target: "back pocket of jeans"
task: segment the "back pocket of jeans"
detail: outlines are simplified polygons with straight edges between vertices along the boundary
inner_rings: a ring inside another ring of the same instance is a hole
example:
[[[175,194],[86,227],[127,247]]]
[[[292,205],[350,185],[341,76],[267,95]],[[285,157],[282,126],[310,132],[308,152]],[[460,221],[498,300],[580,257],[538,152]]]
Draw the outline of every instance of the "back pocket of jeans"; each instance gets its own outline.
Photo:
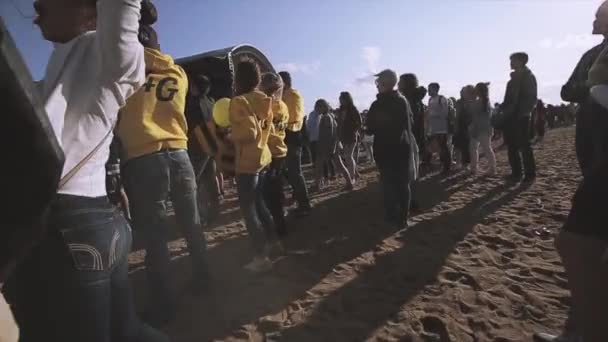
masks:
[[[60,229],[63,239],[72,258],[76,269],[82,271],[105,271],[111,269],[116,262],[120,253],[116,250],[121,246],[120,242],[121,238],[120,233],[115,227],[112,219],[108,221],[92,226],[73,228]]]

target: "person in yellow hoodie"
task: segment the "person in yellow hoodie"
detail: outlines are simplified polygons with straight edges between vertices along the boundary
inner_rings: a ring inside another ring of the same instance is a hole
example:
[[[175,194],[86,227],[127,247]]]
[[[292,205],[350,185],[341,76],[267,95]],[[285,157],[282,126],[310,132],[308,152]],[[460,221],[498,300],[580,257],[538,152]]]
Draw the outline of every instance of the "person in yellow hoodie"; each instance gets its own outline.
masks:
[[[266,177],[265,186],[265,197],[267,205],[274,220],[278,237],[283,239],[287,234],[287,227],[284,210],[284,202],[283,179],[286,168],[285,169],[286,158],[288,151],[285,141],[287,124],[289,120],[289,111],[286,104],[282,100],[283,83],[281,77],[274,73],[265,73],[262,77],[260,89],[267,95],[272,98],[272,105],[273,119],[268,144],[272,157],[272,162]]]
[[[284,83],[283,100],[287,105],[289,112],[289,120],[286,133],[286,142],[288,146],[287,165],[288,163],[288,180],[293,189],[295,198],[298,204],[298,206],[295,212],[296,216],[306,216],[310,214],[311,210],[311,206],[305,181],[302,171],[302,160],[303,138],[302,131],[304,120],[304,108],[302,95],[292,87],[292,77],[288,72],[283,71],[279,73]]]
[[[260,73],[258,65],[251,61],[244,61],[237,64],[234,80],[235,97],[231,100],[230,109],[231,137],[236,150],[236,177],[240,208],[242,212],[255,254],[252,262],[244,267],[255,273],[269,270],[272,266],[267,253],[275,236],[272,218],[264,199],[264,180],[266,168],[271,164],[272,157],[268,144],[272,126],[272,99],[257,89],[260,83]]]
[[[168,210],[169,197],[174,208],[176,219],[187,241],[193,268],[192,290],[197,293],[206,290],[209,285],[209,278],[206,260],[206,241],[202,231],[197,201],[197,189],[195,173],[187,152],[187,126],[185,114],[185,105],[188,88],[188,80],[185,71],[173,61],[172,57],[161,52],[153,29],[149,27],[139,36],[145,48],[146,82],[142,88],[129,98],[122,110],[117,129],[117,134],[122,143],[124,179],[130,202],[134,228],[144,239],[146,251],[146,268],[150,300],[146,320],[153,325],[161,325],[173,319],[176,311],[176,297],[170,274],[170,256],[167,244],[171,229]]]

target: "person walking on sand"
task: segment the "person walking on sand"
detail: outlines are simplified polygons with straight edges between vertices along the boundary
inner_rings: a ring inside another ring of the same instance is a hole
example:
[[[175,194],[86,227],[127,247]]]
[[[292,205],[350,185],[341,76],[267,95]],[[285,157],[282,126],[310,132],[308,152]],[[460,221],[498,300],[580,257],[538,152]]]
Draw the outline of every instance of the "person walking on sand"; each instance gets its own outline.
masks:
[[[523,162],[524,182],[533,182],[536,177],[536,166],[533,152],[529,137],[531,114],[537,103],[537,83],[536,78],[532,72],[527,66],[529,58],[527,54],[523,52],[519,52],[511,55],[510,59],[512,71],[511,78],[507,85],[504,101],[501,107],[505,120],[504,134],[506,143],[508,148],[508,157],[512,172],[508,179],[509,181],[518,182],[522,180],[522,158]]]
[[[415,138],[412,132],[412,113],[408,101],[394,88],[397,84],[397,75],[393,70],[387,69],[377,74],[376,84],[378,91],[377,99],[373,102],[369,110],[367,124],[368,134],[374,135],[374,155],[380,174],[384,197],[385,219],[388,224],[400,229],[408,226],[411,195],[410,190],[410,182],[413,178],[414,172],[414,163],[412,159]]]
[[[543,101],[539,99],[535,111],[536,111],[534,127],[536,131],[537,138],[536,142],[541,143],[544,139],[546,129],[547,121],[547,109]]]
[[[469,129],[472,119],[472,108],[474,104],[476,96],[475,91],[475,87],[471,85],[467,85],[461,89],[460,96],[462,97],[456,101],[456,117],[455,132],[453,140],[454,146],[456,150],[457,159],[460,163],[460,166],[464,169],[468,169],[471,162],[470,149],[470,134]]]
[[[322,99],[317,102],[319,104],[318,108],[321,115],[319,126],[319,140],[317,146],[317,151],[318,161],[315,172],[316,176],[316,186],[319,190],[323,190],[324,166],[333,161],[342,172],[347,183],[346,190],[353,190],[353,176],[346,167],[340,155],[341,144],[338,134],[338,126],[337,121],[331,112],[330,104],[326,100]]]
[[[438,83],[431,83],[428,88],[430,97],[427,112],[426,121],[426,133],[429,138],[429,141],[434,141],[439,145],[440,151],[440,157],[443,167],[443,172],[448,173],[452,167],[452,154],[450,146],[450,140],[449,136],[450,132],[450,113],[454,112],[453,103],[445,97],[439,94],[440,86]]]
[[[290,116],[286,133],[286,142],[288,146],[287,164],[288,170],[288,179],[290,184],[293,189],[295,198],[298,205],[294,213],[297,216],[309,216],[312,210],[304,177],[302,171],[302,148],[303,142],[302,131],[304,120],[304,103],[302,95],[292,87],[292,78],[289,72],[283,71],[279,73],[284,83],[283,100],[288,107]]]
[[[479,147],[481,146],[482,152],[488,160],[489,165],[488,174],[493,176],[496,172],[496,159],[491,142],[493,131],[491,121],[493,109],[491,106],[489,96],[489,83],[478,83],[475,88],[477,98],[471,103],[471,123],[468,129],[470,138],[471,173],[476,176],[478,172],[479,154]]]
[[[237,64],[234,80],[235,97],[231,101],[229,113],[230,124],[232,128],[231,137],[236,149],[236,178],[239,203],[252,244],[254,255],[253,261],[245,266],[247,270],[257,273],[272,269],[272,262],[268,259],[269,251],[276,241],[276,233],[273,220],[264,197],[264,184],[267,167],[272,163],[272,155],[269,148],[268,143],[272,127],[273,114],[272,109],[272,99],[257,89],[261,81],[259,66],[252,61],[244,61]]]
[[[340,140],[343,146],[343,151],[344,159],[350,175],[353,179],[356,178],[357,170],[357,163],[355,158],[359,137],[359,133],[362,127],[362,121],[361,116],[353,101],[352,95],[348,92],[342,92],[339,97],[340,107],[338,110],[338,132]]]

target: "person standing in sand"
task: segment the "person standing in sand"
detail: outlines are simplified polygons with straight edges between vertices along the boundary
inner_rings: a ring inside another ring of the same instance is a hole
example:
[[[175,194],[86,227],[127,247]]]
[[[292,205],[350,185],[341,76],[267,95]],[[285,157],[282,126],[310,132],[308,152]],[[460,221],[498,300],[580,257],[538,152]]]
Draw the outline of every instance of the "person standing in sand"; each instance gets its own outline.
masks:
[[[491,124],[492,110],[489,98],[489,83],[478,83],[475,88],[477,98],[471,104],[471,122],[468,129],[470,136],[471,174],[475,175],[478,173],[479,151],[479,147],[481,146],[482,151],[488,160],[489,164],[488,175],[494,175],[496,171],[496,158],[491,143],[493,132]]]
[[[504,114],[505,122],[504,132],[505,136],[505,141],[508,147],[508,157],[512,172],[508,179],[509,181],[518,182],[522,180],[522,158],[523,160],[524,182],[533,182],[536,177],[536,166],[534,156],[529,137],[531,114],[537,103],[537,83],[536,78],[532,72],[527,66],[529,58],[527,54],[523,52],[519,52],[511,55],[510,59],[512,71],[511,78],[507,85],[504,101],[501,108]]]
[[[367,133],[374,136],[374,157],[379,170],[384,194],[385,218],[387,223],[398,228],[407,228],[411,199],[410,182],[413,178],[415,166],[411,159],[415,145],[415,140],[412,130],[412,112],[407,99],[394,89],[398,82],[397,75],[393,70],[387,69],[376,75],[376,84],[378,91],[377,100],[373,102],[369,110],[367,124]]]
[[[562,336],[539,334],[535,336],[535,341],[550,342],[563,342],[576,341],[595,342],[608,341],[608,329],[604,321],[608,315],[608,270],[606,256],[608,245],[608,231],[604,226],[608,220],[603,200],[608,196],[608,182],[606,178],[608,171],[608,109],[600,104],[608,100],[608,96],[600,88],[608,86],[608,62],[605,57],[608,53],[608,1],[602,4],[598,10],[593,25],[593,34],[605,36],[604,41],[584,54],[567,83],[562,89],[562,100],[581,104],[577,115],[576,152],[583,175],[583,179],[573,198],[571,211],[565,225],[556,239],[556,245],[566,271],[569,287],[571,291],[573,315],[569,318],[575,322],[577,332],[581,335],[582,339],[568,327]]]

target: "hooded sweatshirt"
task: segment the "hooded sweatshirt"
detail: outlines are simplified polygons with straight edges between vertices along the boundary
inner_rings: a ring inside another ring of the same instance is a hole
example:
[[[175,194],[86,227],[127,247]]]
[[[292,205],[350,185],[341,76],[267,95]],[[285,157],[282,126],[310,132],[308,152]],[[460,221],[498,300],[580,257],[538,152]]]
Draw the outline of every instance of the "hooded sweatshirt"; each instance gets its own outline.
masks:
[[[273,113],[272,126],[268,142],[268,145],[273,158],[281,158],[286,157],[288,149],[285,141],[287,124],[289,120],[289,111],[286,104],[281,100],[273,100],[272,109]]]
[[[138,92],[128,99],[127,104],[122,110],[118,130],[118,134],[123,145],[123,150],[127,160],[158,152],[163,149],[187,149],[187,123],[185,115],[185,106],[188,87],[188,80],[186,74],[182,68],[175,64],[171,56],[164,54],[157,50],[146,48],[145,54],[147,81]]]
[[[41,96],[48,116],[58,141],[65,155],[64,176],[94,151],[97,151],[57,193],[88,197],[101,197],[107,195],[105,165],[109,156],[109,146],[112,140],[111,131],[116,120],[118,111],[145,80],[144,50],[138,40],[140,0],[101,0],[97,2],[97,30],[84,33],[65,44],[55,44],[41,86]]]
[[[268,144],[272,123],[273,116],[272,111],[272,99],[258,90],[255,90],[246,94],[233,98],[230,105],[230,121],[232,129],[232,137],[236,150],[236,174],[256,174],[271,163],[272,157]]]

